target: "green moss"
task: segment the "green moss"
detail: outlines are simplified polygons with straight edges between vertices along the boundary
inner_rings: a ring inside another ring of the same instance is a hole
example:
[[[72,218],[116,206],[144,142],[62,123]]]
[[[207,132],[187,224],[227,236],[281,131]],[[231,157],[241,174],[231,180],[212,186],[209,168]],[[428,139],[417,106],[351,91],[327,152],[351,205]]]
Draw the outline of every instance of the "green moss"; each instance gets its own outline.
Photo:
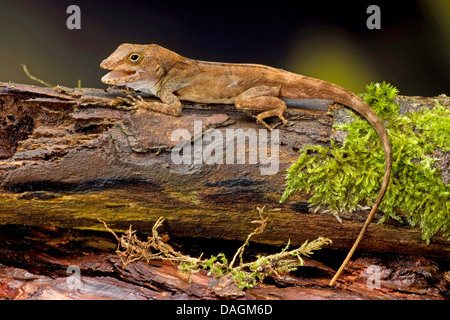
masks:
[[[450,110],[436,102],[436,106],[432,110],[425,108],[419,111],[399,115],[399,105],[393,102],[398,93],[397,89],[386,83],[368,85],[364,99],[375,111],[383,121],[390,136],[393,152],[393,169],[390,184],[380,207],[385,214],[380,223],[390,218],[400,221],[406,220],[411,226],[419,226],[422,232],[422,238],[428,242],[436,233],[441,232],[450,239],[450,184],[444,184],[441,178],[441,174],[434,164],[441,160],[435,155],[436,151],[446,152],[450,151]],[[300,158],[287,171],[287,186],[280,202],[285,201],[292,193],[304,190],[311,195],[309,202],[314,206],[328,206],[334,214],[344,211],[352,211],[367,206],[371,206],[378,193],[384,171],[384,153],[379,139],[375,131],[368,122],[349,111],[355,119],[352,123],[334,126],[339,130],[346,130],[348,134],[344,144],[338,144],[331,140],[331,147],[306,145],[300,151]]]

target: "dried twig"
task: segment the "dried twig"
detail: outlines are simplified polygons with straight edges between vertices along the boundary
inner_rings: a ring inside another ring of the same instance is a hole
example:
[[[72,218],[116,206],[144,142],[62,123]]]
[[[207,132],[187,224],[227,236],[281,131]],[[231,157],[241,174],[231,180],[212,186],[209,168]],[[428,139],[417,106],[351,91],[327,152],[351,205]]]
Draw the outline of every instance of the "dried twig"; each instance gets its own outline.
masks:
[[[208,259],[194,258],[183,254],[175,250],[160,237],[157,230],[164,221],[163,217],[158,219],[152,229],[152,236],[149,236],[146,241],[139,240],[135,232],[130,228],[120,238],[107,226],[105,222],[100,220],[108,231],[114,235],[118,242],[118,246],[116,251],[120,257],[124,268],[130,263],[134,261],[141,260],[148,262],[152,260],[162,260],[180,263],[179,269],[183,272],[190,274],[197,272],[202,268],[210,270],[210,273],[217,277],[230,276],[236,281],[237,286],[241,289],[245,287],[251,287],[262,281],[266,277],[273,274],[279,276],[279,272],[290,272],[303,265],[303,261],[300,256],[302,255],[307,256],[311,255],[313,251],[321,249],[325,245],[331,244],[331,240],[326,238],[321,237],[311,242],[306,241],[302,246],[296,249],[288,251],[289,244],[279,253],[267,256],[261,256],[255,261],[248,263],[243,263],[243,256],[244,250],[252,236],[262,233],[268,222],[268,217],[264,218],[263,215],[264,208],[257,208],[261,220],[251,221],[260,224],[253,232],[248,235],[246,240],[242,246],[236,251],[230,264],[222,253]],[[234,265],[239,256],[240,264],[234,268]]]
[[[21,64],[25,73],[30,79],[38,82],[44,85],[45,86],[49,87],[53,87],[52,85],[32,75],[31,75],[26,66],[27,65]]]

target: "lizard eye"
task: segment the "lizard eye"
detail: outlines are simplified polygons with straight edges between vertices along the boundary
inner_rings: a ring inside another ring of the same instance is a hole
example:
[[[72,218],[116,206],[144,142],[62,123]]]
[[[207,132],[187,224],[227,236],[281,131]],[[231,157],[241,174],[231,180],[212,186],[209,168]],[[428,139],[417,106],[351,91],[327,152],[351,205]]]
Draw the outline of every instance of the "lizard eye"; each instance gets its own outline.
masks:
[[[135,53],[134,53],[132,54],[131,54],[129,58],[132,62],[136,62],[140,60],[141,56],[139,54]]]

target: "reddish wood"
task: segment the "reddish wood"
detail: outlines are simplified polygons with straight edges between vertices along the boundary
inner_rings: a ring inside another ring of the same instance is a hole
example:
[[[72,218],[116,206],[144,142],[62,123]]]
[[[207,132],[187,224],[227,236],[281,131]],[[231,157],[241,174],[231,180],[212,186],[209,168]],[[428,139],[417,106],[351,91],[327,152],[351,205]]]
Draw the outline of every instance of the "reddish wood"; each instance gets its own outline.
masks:
[[[138,299],[174,299],[211,300],[224,299],[211,292],[211,279],[204,270],[192,275],[190,280],[180,272],[177,265],[168,262],[154,261],[149,264],[139,261],[130,263],[124,270],[119,258],[114,252],[116,245],[115,240],[110,233],[68,230],[53,228],[38,228],[3,226],[0,230],[0,298],[5,299]],[[334,272],[323,263],[306,258],[306,265],[293,273],[270,277],[263,283],[245,291],[240,300],[269,299],[294,300],[305,299],[350,300],[359,299],[382,299],[441,300],[450,298],[450,279],[443,266],[429,259],[400,256],[366,256],[352,261],[335,287],[328,287],[329,278]],[[220,250],[217,248],[208,248],[208,241],[197,243],[205,250]],[[79,270],[79,277],[72,271]]]

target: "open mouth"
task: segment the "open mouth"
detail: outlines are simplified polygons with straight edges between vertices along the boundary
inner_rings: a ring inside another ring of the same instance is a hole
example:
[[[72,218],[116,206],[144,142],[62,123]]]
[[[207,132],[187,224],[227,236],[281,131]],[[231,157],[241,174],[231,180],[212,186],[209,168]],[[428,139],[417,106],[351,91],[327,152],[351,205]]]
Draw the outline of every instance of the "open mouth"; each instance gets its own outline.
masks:
[[[104,83],[110,84],[113,83],[119,83],[125,80],[126,81],[132,78],[137,75],[138,75],[139,71],[121,71],[113,70],[102,77],[101,80]]]

